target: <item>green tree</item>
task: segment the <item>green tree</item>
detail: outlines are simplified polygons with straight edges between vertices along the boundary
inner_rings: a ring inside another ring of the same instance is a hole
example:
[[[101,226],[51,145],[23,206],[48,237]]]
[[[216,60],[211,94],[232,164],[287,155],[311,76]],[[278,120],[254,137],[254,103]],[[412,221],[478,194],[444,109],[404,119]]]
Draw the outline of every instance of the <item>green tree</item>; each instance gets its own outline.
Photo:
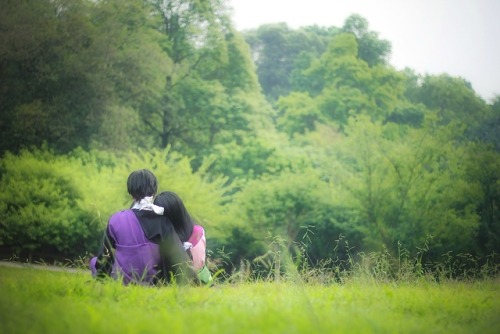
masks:
[[[314,263],[333,255],[335,240],[341,234],[349,236],[357,243],[355,227],[345,224],[345,213],[342,208],[337,207],[340,197],[332,183],[322,181],[315,170],[306,167],[296,172],[288,170],[284,171],[277,175],[268,175],[249,182],[246,188],[236,196],[235,205],[238,209],[238,218],[240,229],[244,230],[246,225],[255,238],[252,248],[263,251],[276,239],[283,240],[287,250],[295,250],[297,246],[303,247],[307,254],[308,260]],[[250,254],[254,257],[263,254]]]
[[[401,74],[390,68],[382,65],[371,67],[364,61],[358,58],[358,47],[354,35],[343,33],[333,38],[327,51],[308,68],[305,74],[313,79],[309,80],[315,84],[310,91],[323,115],[326,120],[332,121],[343,127],[350,116],[361,115],[368,115],[374,120],[386,120],[400,108],[404,91],[404,78]]]
[[[151,110],[156,110],[161,103],[165,84],[165,78],[164,74],[172,68],[172,61],[161,47],[166,43],[165,36],[156,30],[160,20],[150,14],[152,9],[149,3],[143,0],[129,0],[125,2],[114,0],[100,1],[92,7],[91,20],[99,36],[95,40],[93,48],[102,59],[93,62],[98,70],[92,79],[101,84],[95,96],[105,102],[100,119],[100,125],[97,134],[92,137],[92,147],[100,149],[128,149],[132,147],[152,147],[152,139],[147,134],[147,128],[143,121],[143,115],[147,115]]]
[[[285,97],[281,97],[276,104],[278,110],[277,125],[276,123],[278,129],[288,134],[292,137],[295,133],[304,133],[308,131],[314,130],[317,122],[321,121],[322,117],[320,111],[313,98],[310,97],[307,93],[297,92],[293,92]]]
[[[381,65],[386,65],[391,51],[391,46],[390,42],[379,38],[377,33],[369,30],[369,25],[367,20],[358,14],[353,14],[346,19],[342,28],[343,32],[351,33],[355,35],[358,46],[358,57],[364,61],[370,66]]]
[[[500,153],[491,146],[479,143],[467,145],[467,153],[464,157],[465,173],[465,180],[477,191],[478,202],[476,210],[480,218],[478,231],[476,237],[477,255],[483,259],[495,253],[498,254],[500,250],[500,228],[498,221],[500,214]]]
[[[187,78],[192,83],[200,82],[200,76],[197,70],[206,62],[213,63],[228,56],[223,48],[224,40],[223,29],[225,24],[224,17],[217,13],[223,9],[220,1],[213,0],[209,1],[181,0],[174,1],[154,0],[152,3],[156,11],[156,15],[161,18],[162,22],[160,30],[165,36],[167,41],[163,49],[172,61],[172,66],[169,71],[165,72],[165,83],[161,108],[151,111],[144,120],[151,132],[159,138],[159,145],[164,148],[171,144],[179,133],[190,131],[189,125],[179,121],[191,110],[186,110],[185,102],[193,96],[183,96],[183,90],[180,86]],[[195,128],[193,132],[199,130]]]
[[[144,114],[143,118],[158,146],[163,147],[170,145],[175,149],[197,157],[211,154],[217,144],[238,141],[244,136],[255,134],[253,115],[260,113],[254,108],[255,102],[249,103],[249,99],[262,100],[260,89],[249,54],[248,48],[241,36],[232,26],[223,1],[216,0],[206,1],[180,0],[178,1],[151,1],[156,9],[155,14],[161,18],[162,22],[160,31],[166,36],[165,52],[173,62],[170,70],[164,73],[166,80],[161,103],[159,107]],[[192,165],[198,165],[202,159],[196,159]]]
[[[468,128],[467,138],[472,141],[480,141],[488,145],[492,145],[496,152],[500,152],[500,133],[498,130],[500,127],[500,96],[497,96],[490,105],[485,108],[481,107],[478,112],[474,110],[475,120]]]
[[[469,83],[461,78],[456,78],[446,74],[440,75],[427,75],[421,78],[421,83],[414,87],[411,101],[415,103],[421,103],[426,106],[429,110],[436,112],[442,123],[447,124],[453,121],[466,125],[470,128],[474,128],[487,112],[487,105],[474,91]]]
[[[245,37],[251,48],[252,55],[257,67],[257,74],[264,93],[269,100],[275,101],[281,96],[287,95],[292,89],[292,85],[299,83],[302,79],[301,71],[308,67],[312,58],[316,58],[323,53],[326,48],[330,36],[335,33],[335,29],[325,29],[317,27],[306,27],[295,30],[290,29],[285,23],[264,25],[255,30],[245,32]]]
[[[60,152],[67,152],[78,146],[120,148],[142,141],[137,131],[140,125],[137,117],[141,112],[155,104],[158,98],[158,89],[163,88],[164,78],[157,75],[168,62],[158,45],[148,9],[141,0],[131,0],[125,4],[114,1],[91,2],[84,0],[74,0],[40,1],[35,4],[25,0],[2,2],[2,28],[0,34],[3,48],[0,57],[2,82],[0,92],[2,143],[1,151],[9,150],[18,151],[21,147],[38,146],[44,141]],[[149,59],[143,57],[145,50],[149,55]]]
[[[334,178],[339,179],[349,195],[349,203],[359,210],[360,218],[365,228],[366,246],[375,248],[384,246],[395,251],[398,240],[412,251],[422,246],[429,235],[434,237],[432,245],[438,256],[448,251],[464,252],[473,251],[475,234],[479,225],[479,217],[477,210],[479,195],[477,188],[465,178],[465,170],[460,160],[463,155],[463,149],[457,146],[453,139],[460,128],[436,126],[429,122],[423,129],[417,129],[388,124],[383,126],[379,123],[373,123],[365,118],[359,117],[350,121],[347,130],[347,140],[340,146],[338,158],[341,162],[340,168],[333,173],[340,173]]]
[[[1,114],[2,151],[9,149],[18,150],[21,146],[33,145],[45,140],[53,144],[59,139],[61,148],[67,149],[69,145],[82,144],[82,139],[88,138],[90,129],[87,125],[88,118],[84,110],[73,110],[72,116],[63,109],[69,105],[78,105],[81,100],[88,100],[87,82],[79,77],[81,69],[76,59],[67,59],[69,68],[62,67],[65,55],[74,50],[83,51],[88,44],[91,28],[86,21],[79,16],[85,6],[83,1],[76,1],[67,7],[62,0],[56,4],[48,1],[40,1],[35,4],[28,1],[8,1],[2,3],[1,18],[2,26],[0,37],[2,44],[2,52],[0,56],[0,68],[2,80],[0,92]],[[68,42],[64,33],[74,31],[77,35]],[[92,105],[94,101],[88,101],[87,105]],[[56,10],[59,4],[62,10]],[[79,133],[79,138],[74,134]]]

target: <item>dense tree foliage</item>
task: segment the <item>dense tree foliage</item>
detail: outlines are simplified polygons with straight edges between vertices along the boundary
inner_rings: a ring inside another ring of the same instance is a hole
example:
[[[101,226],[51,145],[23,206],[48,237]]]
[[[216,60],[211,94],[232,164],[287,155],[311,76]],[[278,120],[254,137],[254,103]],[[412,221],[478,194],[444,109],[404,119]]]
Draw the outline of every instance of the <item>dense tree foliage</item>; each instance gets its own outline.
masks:
[[[156,41],[159,37],[154,30],[154,23],[147,14],[149,10],[139,1],[128,1],[126,7],[115,1],[61,1],[9,1],[2,3],[2,27],[0,35],[2,42],[1,67],[2,86],[0,90],[2,142],[1,151],[16,150],[45,142],[58,151],[64,153],[78,146],[89,148],[93,146],[111,148],[125,149],[134,143],[144,141],[139,133],[144,132],[139,119],[140,112],[154,104],[163,88],[163,78],[157,75],[168,66],[168,60]]]
[[[380,64],[387,64],[387,58],[390,56],[391,46],[389,41],[379,39],[378,33],[369,30],[369,25],[367,20],[358,14],[353,14],[347,18],[342,29],[343,32],[350,33],[355,35],[358,46],[358,51],[357,56],[364,61],[370,66],[374,66]]]
[[[3,50],[0,56],[2,81],[0,90],[2,143],[1,151],[14,150],[46,142],[60,153],[66,153],[77,147],[125,150],[133,146],[152,148],[170,145],[194,155],[208,151],[216,142],[224,142],[238,133],[239,137],[252,132],[255,111],[245,99],[243,92],[259,97],[259,88],[247,46],[239,34],[234,31],[224,11],[224,3],[219,1],[156,1],[134,0],[125,2],[114,0],[92,2],[85,0],[69,1],[59,0],[38,2],[14,1],[2,4],[2,28],[0,34]],[[226,124],[231,124],[230,132]]]
[[[369,29],[368,22],[358,14],[348,17],[342,27],[304,27],[292,30],[285,24],[271,24],[241,33],[234,29],[224,0],[98,0],[70,0],[2,1],[0,14],[0,195],[0,248],[4,252],[27,256],[77,257],[93,251],[109,214],[129,205],[124,183],[130,170],[150,167],[160,179],[160,189],[177,190],[197,220],[206,226],[210,251],[228,264],[261,257],[278,239],[293,255],[308,254],[301,261],[319,262],[347,252],[401,251],[401,245],[414,255],[427,248],[429,260],[438,261],[444,253],[466,253],[483,258],[500,251],[500,140],[499,136],[500,98],[488,103],[478,96],[467,80],[446,75],[421,75],[409,69],[397,71],[389,63],[391,45]],[[339,240],[349,240],[348,247],[339,253]]]
[[[310,27],[292,30],[284,23],[264,25],[253,31],[245,32],[245,38],[251,47],[252,52],[252,56],[257,66],[257,72],[260,83],[266,95],[271,101],[276,100],[280,96],[286,95],[295,88],[301,85],[301,71],[307,68],[312,60],[315,59],[324,52],[332,35],[336,33],[337,29],[326,29],[318,27]]]

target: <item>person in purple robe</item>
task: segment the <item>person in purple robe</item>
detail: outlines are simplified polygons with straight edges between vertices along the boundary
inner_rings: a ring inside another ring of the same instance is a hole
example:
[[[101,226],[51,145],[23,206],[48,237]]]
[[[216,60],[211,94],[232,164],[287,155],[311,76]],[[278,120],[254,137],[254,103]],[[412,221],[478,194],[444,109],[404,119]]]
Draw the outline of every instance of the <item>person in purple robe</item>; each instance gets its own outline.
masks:
[[[122,280],[125,285],[132,283],[148,285],[168,283],[174,280],[179,284],[200,284],[196,273],[171,220],[163,214],[164,208],[154,205],[153,198],[157,191],[158,181],[154,174],[148,170],[143,169],[132,172],[129,176],[127,182],[127,188],[134,201],[130,209],[120,211],[112,215],[108,222],[101,247],[96,257],[92,258],[89,264],[93,277],[98,278],[111,277]]]

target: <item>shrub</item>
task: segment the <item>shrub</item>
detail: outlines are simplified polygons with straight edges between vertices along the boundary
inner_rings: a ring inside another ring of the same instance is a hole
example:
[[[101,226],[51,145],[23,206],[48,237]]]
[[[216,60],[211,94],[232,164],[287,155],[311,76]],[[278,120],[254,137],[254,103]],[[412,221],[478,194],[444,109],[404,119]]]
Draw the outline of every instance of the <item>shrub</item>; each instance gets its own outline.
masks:
[[[8,152],[0,161],[0,245],[3,255],[27,258],[57,259],[66,258],[73,259],[84,256],[86,252],[96,252],[109,216],[114,212],[130,207],[131,199],[126,187],[126,180],[131,171],[144,168],[152,170],[158,177],[160,184],[159,191],[172,190],[179,194],[194,217],[206,227],[208,236],[215,237],[218,233],[216,227],[224,217],[223,198],[227,188],[225,178],[211,178],[206,174],[210,161],[205,162],[195,173],[190,166],[190,159],[168,149],[149,152],[143,154],[128,152],[118,156],[108,152],[98,151],[84,151],[79,149],[68,155],[58,156],[47,150],[25,151],[16,156]]]
[[[14,254],[21,257],[53,259],[72,258],[82,254],[90,247],[95,247],[98,227],[97,221],[90,214],[79,207],[78,203],[82,195],[74,181],[64,171],[66,162],[48,152],[39,151],[33,152],[24,151],[18,157],[7,153],[0,163],[1,176],[0,185],[0,244],[4,253]]]

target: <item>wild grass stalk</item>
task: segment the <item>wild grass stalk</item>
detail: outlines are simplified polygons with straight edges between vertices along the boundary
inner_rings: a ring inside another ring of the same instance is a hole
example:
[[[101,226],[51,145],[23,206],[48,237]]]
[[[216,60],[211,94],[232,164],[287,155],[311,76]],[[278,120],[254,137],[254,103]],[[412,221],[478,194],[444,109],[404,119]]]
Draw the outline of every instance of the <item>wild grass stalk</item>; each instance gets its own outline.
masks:
[[[444,281],[494,279],[499,277],[500,271],[500,265],[497,254],[493,254],[484,259],[480,259],[470,254],[454,254],[450,252],[443,254],[441,262],[430,262],[426,260],[426,255],[430,250],[430,236],[421,247],[417,247],[414,255],[399,242],[397,246],[397,251],[395,255],[385,248],[381,251],[363,252],[354,253],[353,248],[341,234],[335,242],[333,257],[319,261],[313,264],[309,260],[306,244],[300,243],[290,243],[280,237],[272,237],[267,252],[251,261],[245,260],[230,274],[224,277],[232,282],[273,281],[271,282],[291,281],[297,281],[297,274],[302,282],[327,284],[336,283],[346,283],[350,281],[358,281],[382,283],[413,283],[424,280],[439,282]],[[339,255],[341,249],[344,256]]]

